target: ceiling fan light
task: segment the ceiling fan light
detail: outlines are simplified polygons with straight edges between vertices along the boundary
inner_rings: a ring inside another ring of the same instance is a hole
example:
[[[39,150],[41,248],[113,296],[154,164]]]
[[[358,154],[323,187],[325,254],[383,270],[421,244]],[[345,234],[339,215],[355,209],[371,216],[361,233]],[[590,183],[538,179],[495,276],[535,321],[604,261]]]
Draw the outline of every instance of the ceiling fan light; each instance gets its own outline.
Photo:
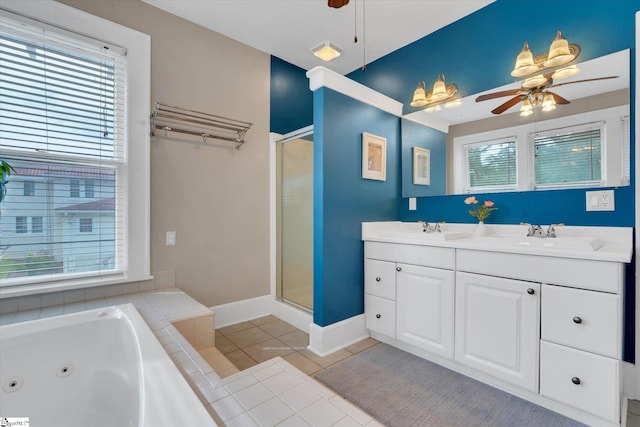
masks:
[[[571,61],[575,58],[575,55],[571,53],[568,41],[563,37],[560,29],[558,29],[557,34],[549,49],[547,60],[543,63],[545,67],[553,67],[561,65],[567,63]]]
[[[529,99],[527,98],[522,102],[520,110],[520,116],[526,117],[527,116],[531,115],[533,112],[533,107]]]
[[[410,106],[415,107],[421,107],[427,105],[428,101],[426,96],[426,92],[425,87],[426,85],[424,81],[420,81],[414,91],[414,94]]]
[[[520,53],[518,54],[514,68],[510,75],[517,77],[525,76],[534,72],[539,68],[534,61],[533,55],[530,49],[529,50],[528,42],[524,42],[524,46]]]
[[[548,79],[543,75],[541,74],[529,78],[524,80],[522,84],[521,83],[522,88],[528,89],[532,89],[540,87],[548,83]]]
[[[313,55],[326,62],[332,61],[341,55],[342,50],[328,41],[326,41],[321,44],[317,46],[312,49]]]
[[[572,66],[565,67],[557,70],[552,74],[552,78],[555,79],[559,79],[572,77],[580,72],[580,69],[575,65],[570,65]]]
[[[547,92],[544,96],[542,103],[542,110],[546,112],[549,111],[556,109],[556,102],[552,94]]]

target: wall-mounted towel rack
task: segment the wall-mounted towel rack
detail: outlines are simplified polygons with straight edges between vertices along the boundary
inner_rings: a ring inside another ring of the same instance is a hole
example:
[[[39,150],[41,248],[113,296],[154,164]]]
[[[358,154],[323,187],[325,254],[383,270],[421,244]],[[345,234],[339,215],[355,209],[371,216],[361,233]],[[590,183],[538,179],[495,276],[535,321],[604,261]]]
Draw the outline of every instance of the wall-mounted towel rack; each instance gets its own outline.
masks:
[[[252,123],[245,122],[205,113],[168,105],[157,102],[151,115],[151,135],[155,136],[158,130],[164,131],[164,136],[168,136],[168,132],[174,132],[198,136],[202,138],[204,144],[209,138],[233,142],[235,143],[235,148],[239,148],[245,143],[244,138],[246,133],[252,125]]]

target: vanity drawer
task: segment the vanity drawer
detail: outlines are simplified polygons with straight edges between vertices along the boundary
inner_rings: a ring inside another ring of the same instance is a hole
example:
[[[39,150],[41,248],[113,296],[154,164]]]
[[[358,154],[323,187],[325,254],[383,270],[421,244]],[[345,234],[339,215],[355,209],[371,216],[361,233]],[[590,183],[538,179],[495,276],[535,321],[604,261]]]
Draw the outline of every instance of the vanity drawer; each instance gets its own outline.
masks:
[[[392,300],[395,300],[396,296],[396,264],[393,262],[366,259],[365,264],[365,294],[373,295]]]
[[[621,347],[621,299],[620,295],[548,285],[543,285],[541,296],[542,321],[541,332],[542,339],[564,345],[620,359]]]
[[[392,261],[400,263],[430,267],[440,268],[453,270],[455,265],[455,249],[441,247],[421,245],[400,244],[376,242],[365,242],[365,258],[369,258]]]
[[[373,332],[377,332],[390,337],[395,338],[396,323],[395,308],[395,302],[374,296],[370,295],[365,295],[365,316],[366,328]]]
[[[571,348],[541,341],[540,352],[540,394],[554,399],[614,422],[619,422],[620,398],[620,379],[619,374],[620,364],[618,360]]]

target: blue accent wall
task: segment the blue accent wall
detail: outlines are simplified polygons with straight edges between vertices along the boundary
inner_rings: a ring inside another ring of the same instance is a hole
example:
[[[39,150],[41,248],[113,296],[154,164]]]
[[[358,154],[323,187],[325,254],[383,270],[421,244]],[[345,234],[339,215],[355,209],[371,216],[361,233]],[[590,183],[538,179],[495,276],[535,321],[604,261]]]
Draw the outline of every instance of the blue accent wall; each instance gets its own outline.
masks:
[[[446,163],[444,144],[436,133],[417,131],[409,134],[400,149],[400,120],[327,89],[316,90],[312,101],[304,71],[276,58],[272,58],[271,130],[282,134],[310,124],[312,115],[314,127],[314,323],[325,326],[363,312],[363,251],[360,239],[360,222],[381,220],[473,222],[461,195],[418,197],[416,211],[408,211],[408,201],[400,196],[407,189],[401,185],[401,176],[411,177],[409,150],[415,139],[428,139],[431,151],[431,164],[439,166]],[[535,54],[547,51],[557,29],[561,28],[567,39],[581,46],[580,62],[629,48],[631,52],[631,140],[635,142],[635,12],[640,10],[640,0],[498,0],[486,7],[368,65],[366,72],[357,69],[347,77],[403,103],[405,114],[416,110],[408,105],[416,84],[422,79],[431,85],[441,71],[445,74],[447,83],[457,85],[462,97],[513,82],[510,72],[525,40]],[[615,189],[616,210],[612,212],[585,212],[585,189],[487,194],[478,197],[495,201],[498,208],[487,223],[550,223],[563,222],[569,225],[615,226],[634,226],[635,182],[631,186]],[[361,135],[364,131],[388,137],[387,182],[361,180]],[[625,360],[633,362],[635,293],[633,268],[628,268],[625,307]],[[632,145],[632,160],[636,148]],[[400,171],[400,156],[404,166]],[[636,172],[633,163],[631,177]]]
[[[309,84],[305,70],[271,55],[270,103],[270,130],[275,133],[284,134],[313,124],[313,93],[309,88]]]
[[[420,197],[446,194],[446,162],[441,161],[441,159],[446,159],[446,134],[406,119],[402,119],[401,124],[401,155],[402,193],[403,197],[408,197],[409,193],[413,197]],[[431,158],[430,169],[430,185],[419,185],[413,184],[413,146],[429,149]]]
[[[321,88],[314,92],[314,324],[326,326],[364,312],[364,263],[363,244],[361,240],[361,222],[394,220],[398,219],[398,196],[400,192],[400,118],[326,88]],[[362,132],[367,132],[387,139],[387,158],[386,181],[362,179]]]

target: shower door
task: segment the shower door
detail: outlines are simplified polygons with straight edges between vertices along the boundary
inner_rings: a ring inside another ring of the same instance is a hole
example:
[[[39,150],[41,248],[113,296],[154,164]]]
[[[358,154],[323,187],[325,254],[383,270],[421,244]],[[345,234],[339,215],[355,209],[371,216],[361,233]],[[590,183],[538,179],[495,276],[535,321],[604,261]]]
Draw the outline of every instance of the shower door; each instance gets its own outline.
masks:
[[[313,136],[312,130],[305,134],[299,134],[293,139],[279,141],[277,145],[277,245],[277,296],[282,300],[305,310],[312,311],[313,307]]]

